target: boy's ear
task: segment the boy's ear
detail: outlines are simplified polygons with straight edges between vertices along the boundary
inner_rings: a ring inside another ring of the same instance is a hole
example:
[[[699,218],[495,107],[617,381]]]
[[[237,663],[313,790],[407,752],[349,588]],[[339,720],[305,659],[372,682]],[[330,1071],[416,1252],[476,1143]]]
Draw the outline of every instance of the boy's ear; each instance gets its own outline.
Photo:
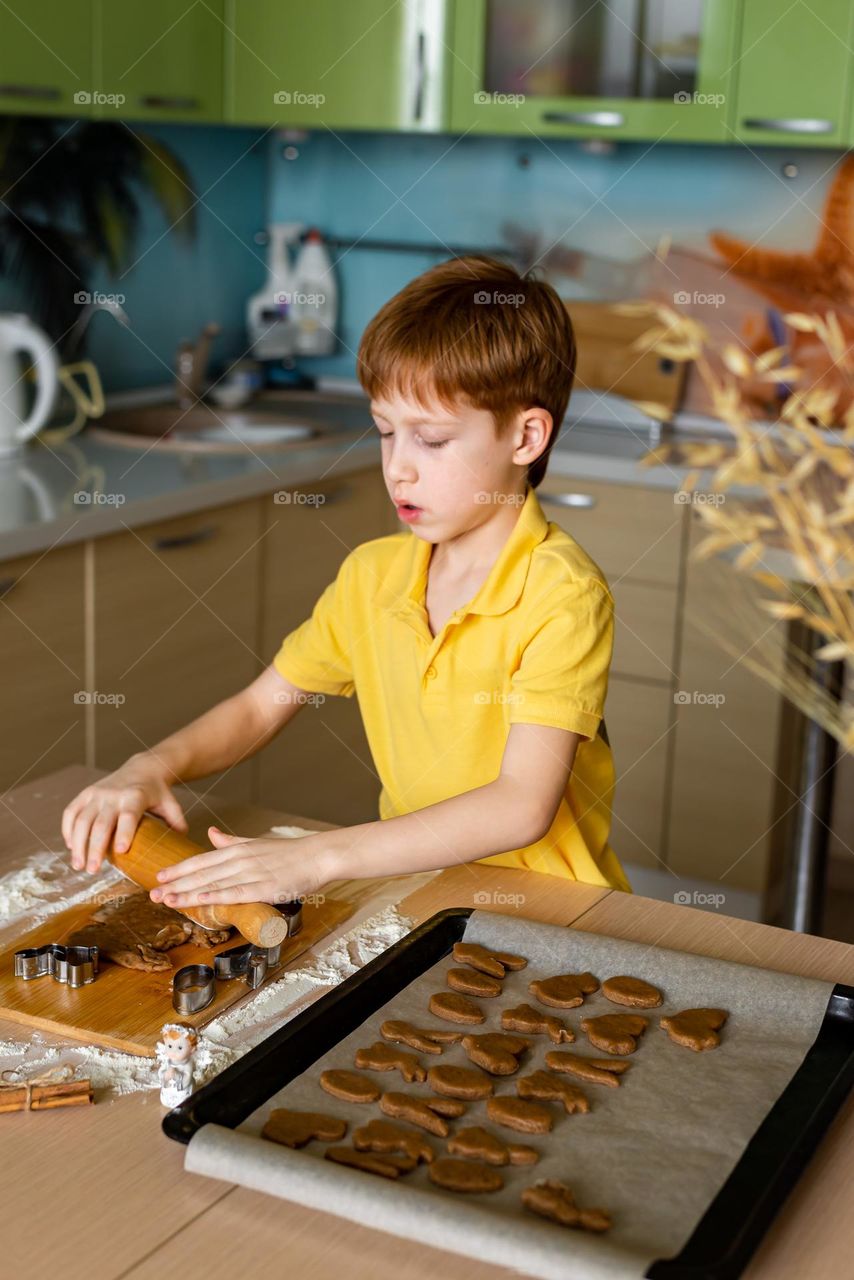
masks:
[[[521,441],[515,452],[514,461],[529,464],[536,460],[547,446],[553,432],[553,419],[550,412],[539,406],[522,411],[517,429],[521,428]]]

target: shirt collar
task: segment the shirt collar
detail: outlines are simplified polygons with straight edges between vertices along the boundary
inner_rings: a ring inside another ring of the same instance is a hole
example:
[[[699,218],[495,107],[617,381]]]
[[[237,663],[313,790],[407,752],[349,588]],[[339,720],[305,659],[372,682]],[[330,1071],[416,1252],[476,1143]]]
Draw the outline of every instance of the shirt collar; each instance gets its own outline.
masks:
[[[548,524],[534,490],[529,488],[515,525],[487,577],[474,597],[461,612],[474,614],[497,615],[504,613],[517,603],[521,595],[527,575],[533,550],[546,537]],[[374,599],[377,606],[398,614],[424,610],[429,564],[433,545],[411,533],[390,566],[385,579]]]

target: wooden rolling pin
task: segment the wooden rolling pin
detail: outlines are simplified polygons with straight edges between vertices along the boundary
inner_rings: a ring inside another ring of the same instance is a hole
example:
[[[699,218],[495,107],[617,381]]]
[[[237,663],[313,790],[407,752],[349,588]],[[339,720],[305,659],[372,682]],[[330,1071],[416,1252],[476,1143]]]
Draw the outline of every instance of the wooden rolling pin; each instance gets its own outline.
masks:
[[[154,818],[143,815],[129,849],[121,854],[111,849],[110,860],[129,879],[147,891],[161,886],[156,873],[206,850],[187,837]],[[212,929],[234,927],[248,942],[267,949],[281,943],[288,933],[287,919],[269,903],[242,903],[237,904],[203,905],[175,909],[202,927]]]

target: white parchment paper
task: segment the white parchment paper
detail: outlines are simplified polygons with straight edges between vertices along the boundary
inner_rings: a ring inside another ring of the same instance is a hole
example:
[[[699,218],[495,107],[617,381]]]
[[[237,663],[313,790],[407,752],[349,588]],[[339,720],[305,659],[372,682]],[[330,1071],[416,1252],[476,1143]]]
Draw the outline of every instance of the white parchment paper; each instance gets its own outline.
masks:
[[[295,1152],[259,1138],[270,1110],[279,1106],[332,1113],[349,1121],[348,1142],[354,1128],[382,1114],[377,1107],[343,1103],[325,1094],[316,1081],[324,1067],[352,1068],[356,1049],[380,1039],[379,1025],[391,1016],[425,1027],[448,1026],[428,1013],[429,994],[444,989],[451,956],[436,964],[233,1131],[213,1124],[202,1127],[187,1148],[185,1169],[272,1194],[429,1244],[553,1280],[623,1280],[643,1276],[652,1260],[677,1255],[738,1160],[746,1144],[797,1069],[819,1030],[833,984],[490,913],[474,913],[467,924],[465,939],[526,956],[528,968],[506,975],[503,997],[480,1001],[488,1019],[473,1032],[500,1031],[500,1009],[523,1002],[537,1004],[526,990],[531,979],[590,969],[601,981],[620,974],[645,978],[664,991],[664,1005],[646,1013],[651,1023],[617,1089],[566,1078],[583,1089],[593,1105],[589,1114],[568,1116],[554,1103],[555,1125],[550,1135],[529,1137],[498,1129],[487,1119],[484,1102],[471,1103],[455,1128],[483,1124],[509,1139],[535,1146],[542,1155],[536,1167],[504,1167],[505,1188],[491,1195],[463,1196],[442,1191],[429,1182],[423,1165],[396,1183],[326,1162],[321,1142]],[[559,1227],[522,1209],[521,1189],[542,1178],[559,1178],[570,1185],[580,1206],[606,1208],[613,1216],[612,1230],[601,1236]],[[697,1006],[723,1007],[730,1012],[719,1049],[698,1053],[673,1044],[657,1024],[660,1016]],[[562,1048],[594,1057],[606,1056],[590,1046],[579,1025],[581,1017],[621,1011],[599,993],[562,1015],[576,1033],[576,1042]],[[544,1053],[555,1047],[547,1037],[537,1037],[517,1076],[495,1078],[495,1093],[515,1095],[515,1079],[545,1066]],[[382,1088],[429,1094],[428,1085],[405,1085],[396,1073],[372,1073]],[[471,1065],[459,1045],[438,1056],[420,1055],[425,1067],[438,1062]],[[444,1155],[443,1141],[427,1138]]]

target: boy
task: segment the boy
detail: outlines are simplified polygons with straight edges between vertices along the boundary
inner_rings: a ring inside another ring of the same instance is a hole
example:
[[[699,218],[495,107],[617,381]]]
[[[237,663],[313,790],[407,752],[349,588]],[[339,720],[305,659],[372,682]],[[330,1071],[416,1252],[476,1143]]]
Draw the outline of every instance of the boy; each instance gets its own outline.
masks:
[[[127,848],[145,808],[182,830],[187,826],[171,785],[224,769],[259,750],[297,713],[306,693],[357,695],[381,787],[380,820],[293,840],[245,840],[209,827],[213,849],[164,872],[151,897],[172,906],[249,901],[282,902],[315,892],[331,880],[403,874],[474,861],[521,867],[632,892],[608,839],[614,775],[611,753],[601,725],[613,639],[613,600],[600,570],[572,538],[545,519],[535,494],[568,403],[575,369],[575,344],[569,315],[551,286],[522,278],[511,266],[476,255],[443,263],[414,280],[382,308],[363,334],[357,365],[381,439],[383,472],[390,498],[409,530],[363,544],[349,554],[307,621],[285,638],[271,666],[250,686],[77,796],[63,814],[63,832],[75,866],[97,870],[115,828],[117,850]]]

